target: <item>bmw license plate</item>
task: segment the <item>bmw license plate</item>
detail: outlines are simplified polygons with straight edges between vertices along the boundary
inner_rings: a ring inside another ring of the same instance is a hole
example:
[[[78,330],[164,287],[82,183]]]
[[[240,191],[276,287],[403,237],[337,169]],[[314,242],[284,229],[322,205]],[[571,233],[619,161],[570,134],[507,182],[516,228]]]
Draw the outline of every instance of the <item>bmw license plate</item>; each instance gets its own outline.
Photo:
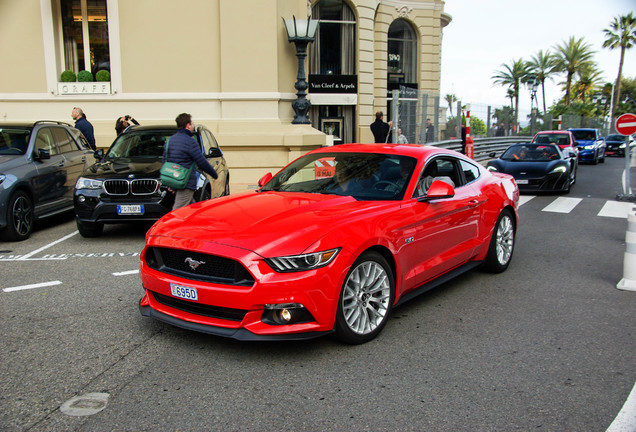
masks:
[[[144,214],[144,205],[117,205],[117,213],[121,215],[139,215]]]
[[[516,180],[517,184],[520,184],[525,185],[529,184],[529,181],[527,180],[519,179],[521,180]]]
[[[197,289],[193,287],[182,286],[172,283],[170,285],[171,290],[171,294],[175,297],[183,298],[184,299],[194,301],[198,301]]]

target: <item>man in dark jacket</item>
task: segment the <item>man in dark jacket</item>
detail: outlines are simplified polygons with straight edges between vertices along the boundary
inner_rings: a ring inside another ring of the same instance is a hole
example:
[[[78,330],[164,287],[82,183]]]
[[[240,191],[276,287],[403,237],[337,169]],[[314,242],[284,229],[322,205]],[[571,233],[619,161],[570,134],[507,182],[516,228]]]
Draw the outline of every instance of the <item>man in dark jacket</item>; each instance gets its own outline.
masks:
[[[218,175],[215,169],[211,166],[203,155],[200,146],[193,137],[194,126],[191,115],[186,113],[181,113],[176,119],[177,127],[177,131],[174,135],[170,137],[167,151],[164,157],[166,161],[176,163],[186,168],[191,167],[193,163],[202,170],[210,175],[217,180]],[[176,190],[175,203],[174,201],[173,210],[190,204],[197,186],[198,173],[193,169],[185,189]]]
[[[382,111],[378,111],[375,116],[376,116],[376,121],[369,126],[374,136],[375,143],[382,143],[391,142],[389,135],[391,129],[392,122],[386,123],[383,120],[383,115]]]
[[[94,136],[94,129],[91,123],[87,120],[85,115],[82,109],[78,107],[74,107],[72,111],[72,117],[75,122],[75,127],[80,130],[87,140],[92,149],[96,151],[96,144]]]

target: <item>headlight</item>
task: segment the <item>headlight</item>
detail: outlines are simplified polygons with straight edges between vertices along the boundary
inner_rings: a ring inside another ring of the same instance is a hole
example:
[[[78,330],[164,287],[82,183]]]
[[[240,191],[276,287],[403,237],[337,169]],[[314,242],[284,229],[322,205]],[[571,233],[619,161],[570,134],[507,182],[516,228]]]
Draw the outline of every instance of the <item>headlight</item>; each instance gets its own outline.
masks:
[[[561,173],[565,173],[567,170],[568,169],[564,166],[559,166],[555,168],[550,172],[550,174]]]
[[[492,166],[489,166],[487,167],[488,171],[495,172],[497,172],[498,171],[496,167]]]
[[[99,180],[81,177],[77,180],[75,187],[77,189],[101,189],[103,185],[103,180]]]
[[[620,149],[624,149],[626,148],[626,144],[624,143],[619,146]]]
[[[585,146],[584,149],[587,150],[592,150],[594,149],[594,145],[587,145],[589,146]]]
[[[328,265],[335,257],[341,248],[331,249],[331,250],[306,254],[290,256],[270,258],[265,260],[276,272],[292,272],[305,271],[319,268]]]

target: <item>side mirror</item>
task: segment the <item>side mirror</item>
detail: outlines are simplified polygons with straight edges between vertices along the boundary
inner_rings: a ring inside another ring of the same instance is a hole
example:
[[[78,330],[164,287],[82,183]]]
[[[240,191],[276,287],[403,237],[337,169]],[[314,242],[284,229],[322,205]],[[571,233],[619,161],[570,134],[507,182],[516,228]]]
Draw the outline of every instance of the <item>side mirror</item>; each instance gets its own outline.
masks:
[[[104,154],[104,150],[102,149],[95,151],[94,154],[93,153],[95,159],[100,160],[103,158]]]
[[[574,141],[573,143],[573,147],[575,147],[579,146],[579,145],[578,141]]]
[[[223,155],[222,151],[218,148],[213,147],[209,149],[208,154],[206,157],[209,158],[222,157]]]
[[[39,160],[50,159],[50,152],[47,150],[43,149],[39,149],[37,150],[36,159]]]
[[[418,202],[426,202],[439,199],[452,198],[455,194],[454,187],[447,183],[443,181],[439,180],[435,180],[431,185],[428,190],[426,196],[418,198]]]
[[[258,182],[259,187],[262,187],[266,185],[272,178],[273,177],[271,173],[268,173],[264,175]]]
[[[492,152],[488,154],[490,158],[496,158],[496,152]]]

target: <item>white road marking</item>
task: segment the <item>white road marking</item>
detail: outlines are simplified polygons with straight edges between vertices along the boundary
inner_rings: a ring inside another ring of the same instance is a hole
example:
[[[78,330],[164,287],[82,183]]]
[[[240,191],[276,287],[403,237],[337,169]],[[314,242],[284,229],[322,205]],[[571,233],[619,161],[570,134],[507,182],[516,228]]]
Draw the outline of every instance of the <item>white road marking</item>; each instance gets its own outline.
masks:
[[[6,292],[11,292],[25,290],[40,288],[59,285],[63,283],[60,281],[49,281],[51,282],[46,282],[34,284],[5,288],[1,291]]]
[[[521,196],[520,196],[518,205],[519,207],[536,197],[537,196],[533,196],[523,195]]]
[[[139,270],[129,270],[131,271],[116,272],[111,274],[114,276],[122,276],[134,274],[138,274],[139,272]]]
[[[44,250],[49,248],[61,242],[66,240],[71,237],[79,233],[77,230],[72,233],[66,236],[40,248],[36,250],[17,259],[18,260],[26,260],[30,258],[30,257],[39,253]]]
[[[636,430],[636,384],[633,388],[631,393],[615,419],[607,430],[607,432],[630,432]]]
[[[569,213],[583,200],[580,198],[569,198],[559,197],[550,204],[541,210],[545,212],[565,213]]]
[[[607,201],[603,207],[597,215],[598,216],[604,217],[623,218],[627,218],[633,206],[636,206],[636,204],[627,202]]]

